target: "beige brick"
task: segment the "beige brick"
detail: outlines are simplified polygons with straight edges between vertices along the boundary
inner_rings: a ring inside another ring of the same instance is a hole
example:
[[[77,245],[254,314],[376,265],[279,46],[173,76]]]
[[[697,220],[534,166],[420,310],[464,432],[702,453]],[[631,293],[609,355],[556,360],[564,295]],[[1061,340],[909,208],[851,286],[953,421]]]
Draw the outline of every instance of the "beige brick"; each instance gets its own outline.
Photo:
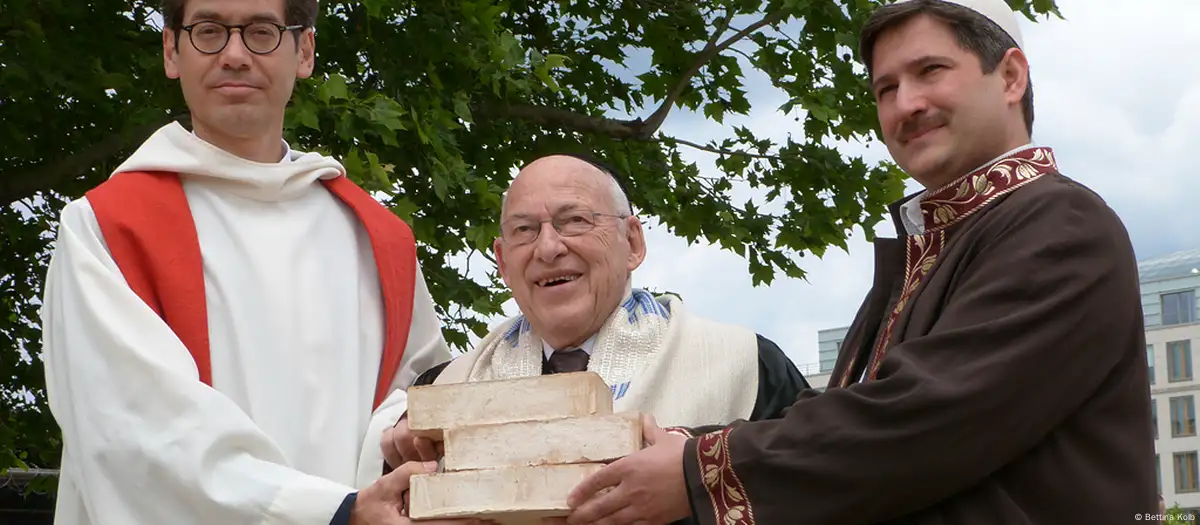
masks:
[[[602,468],[602,464],[574,464],[433,473],[416,475],[411,478],[409,498],[409,517],[415,520],[446,518],[476,518],[492,520],[507,525],[526,524],[537,525],[542,517],[565,517],[570,510],[566,503],[569,492],[588,476]]]
[[[445,432],[445,469],[450,471],[559,464],[607,462],[633,453],[641,448],[642,434],[639,413],[622,413],[559,419],[452,428]]]
[[[413,434],[438,440],[442,438],[444,430],[459,427],[596,415],[612,413],[612,395],[610,389],[594,371],[537,376],[515,379],[457,384],[416,386],[408,389],[408,423]]]

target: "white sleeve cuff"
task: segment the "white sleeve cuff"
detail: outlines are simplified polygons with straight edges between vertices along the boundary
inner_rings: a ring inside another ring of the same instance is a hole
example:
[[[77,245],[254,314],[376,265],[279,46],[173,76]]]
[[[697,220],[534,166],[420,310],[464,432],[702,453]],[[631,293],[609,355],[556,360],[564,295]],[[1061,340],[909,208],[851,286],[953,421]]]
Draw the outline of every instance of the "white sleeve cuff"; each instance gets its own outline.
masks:
[[[269,508],[262,525],[328,525],[348,494],[355,491],[351,488],[316,476],[305,476],[282,489]]]

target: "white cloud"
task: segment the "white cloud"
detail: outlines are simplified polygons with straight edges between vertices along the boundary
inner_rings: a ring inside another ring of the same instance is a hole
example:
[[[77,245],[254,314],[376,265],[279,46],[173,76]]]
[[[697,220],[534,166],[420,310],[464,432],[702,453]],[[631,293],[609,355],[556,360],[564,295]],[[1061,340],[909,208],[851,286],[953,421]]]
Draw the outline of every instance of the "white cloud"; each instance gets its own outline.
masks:
[[[1111,0],[1059,0],[1065,20],[1024,25],[1035,85],[1037,120],[1034,139],[1056,148],[1063,171],[1097,191],[1121,216],[1130,231],[1140,257],[1150,257],[1196,246],[1199,239],[1192,231],[1200,216],[1192,198],[1200,189],[1191,161],[1200,127],[1200,64],[1190,57],[1190,50],[1200,49],[1200,32],[1190,29],[1187,21],[1200,16],[1200,4],[1187,0],[1171,0],[1138,3],[1136,10]]]

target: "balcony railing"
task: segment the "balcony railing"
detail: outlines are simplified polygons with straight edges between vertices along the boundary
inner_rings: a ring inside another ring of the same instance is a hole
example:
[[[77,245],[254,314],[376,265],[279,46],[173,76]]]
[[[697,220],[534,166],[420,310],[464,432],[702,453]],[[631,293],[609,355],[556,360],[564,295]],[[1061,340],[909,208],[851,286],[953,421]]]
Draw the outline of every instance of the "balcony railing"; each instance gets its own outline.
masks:
[[[0,488],[9,487],[14,487],[21,490],[34,480],[38,478],[51,477],[59,477],[59,470],[55,469],[14,469],[0,470]]]
[[[820,363],[819,362],[815,363],[811,363],[797,364],[796,366],[799,371],[802,375],[806,377],[811,376],[818,375],[822,373],[820,369]]]

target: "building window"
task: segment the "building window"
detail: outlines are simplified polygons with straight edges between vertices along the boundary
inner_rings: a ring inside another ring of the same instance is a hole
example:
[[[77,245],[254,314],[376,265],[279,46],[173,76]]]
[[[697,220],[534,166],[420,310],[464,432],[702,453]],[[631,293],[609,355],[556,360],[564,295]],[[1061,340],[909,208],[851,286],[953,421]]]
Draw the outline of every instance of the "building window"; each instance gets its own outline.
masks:
[[[1175,483],[1176,493],[1196,492],[1200,489],[1197,484],[1198,469],[1197,468],[1197,452],[1191,451],[1192,452],[1174,453],[1174,461]]]
[[[1190,340],[1167,342],[1167,355],[1169,360],[1168,367],[1169,382],[1175,382],[1188,381],[1192,380],[1192,365],[1190,347]]]
[[[1152,399],[1151,401],[1152,411],[1152,421],[1153,427],[1154,439],[1158,439],[1157,424],[1157,404],[1156,400]]]
[[[1149,381],[1151,385],[1155,384],[1155,361],[1154,356],[1153,345],[1147,345],[1146,347],[1148,367],[1149,369]]]
[[[1195,419],[1194,396],[1189,395],[1170,398],[1172,437],[1196,436]]]
[[[1195,290],[1186,290],[1186,291],[1164,294],[1161,295],[1162,325],[1171,325],[1191,323],[1195,321],[1196,307]]]
[[[1160,462],[1158,453],[1155,456],[1155,465],[1157,488],[1157,493],[1162,495],[1161,469]]]
[[[820,350],[819,372],[824,373],[832,371],[836,364],[837,359],[840,353],[841,348],[844,341],[842,340],[838,340],[834,341],[834,348],[831,350]]]

